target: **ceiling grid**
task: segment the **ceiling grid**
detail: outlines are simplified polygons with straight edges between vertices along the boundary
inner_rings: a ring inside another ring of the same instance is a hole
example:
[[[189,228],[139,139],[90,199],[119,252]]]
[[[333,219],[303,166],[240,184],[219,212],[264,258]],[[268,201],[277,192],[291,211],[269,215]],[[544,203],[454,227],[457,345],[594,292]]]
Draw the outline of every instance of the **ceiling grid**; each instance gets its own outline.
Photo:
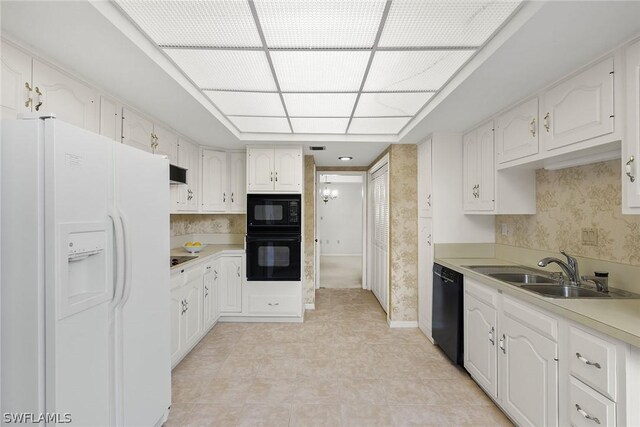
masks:
[[[208,98],[239,132],[256,133],[375,135],[398,135],[448,82],[508,20],[520,6],[520,0],[187,0],[175,2],[160,0],[112,0],[145,35],[157,45]]]

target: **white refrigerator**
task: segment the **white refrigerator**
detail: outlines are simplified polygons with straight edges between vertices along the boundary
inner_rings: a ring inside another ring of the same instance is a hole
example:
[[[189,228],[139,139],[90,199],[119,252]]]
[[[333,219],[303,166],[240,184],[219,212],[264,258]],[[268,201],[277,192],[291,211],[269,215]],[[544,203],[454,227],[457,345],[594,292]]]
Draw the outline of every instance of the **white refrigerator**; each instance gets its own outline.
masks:
[[[4,423],[36,419],[50,425],[66,425],[91,426],[160,426],[168,415],[170,405],[169,242],[169,190],[168,161],[161,157],[132,148],[50,117],[41,116],[2,122],[1,137],[1,314],[0,405]]]

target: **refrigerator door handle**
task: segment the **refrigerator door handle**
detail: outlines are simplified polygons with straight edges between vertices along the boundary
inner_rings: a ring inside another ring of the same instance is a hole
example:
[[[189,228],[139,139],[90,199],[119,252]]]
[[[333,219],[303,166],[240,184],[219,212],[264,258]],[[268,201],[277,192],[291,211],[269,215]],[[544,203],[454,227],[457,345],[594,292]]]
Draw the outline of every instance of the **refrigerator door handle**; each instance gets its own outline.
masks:
[[[131,240],[127,232],[128,228],[126,218],[122,212],[118,211],[123,233],[124,260],[123,289],[120,305],[124,306],[129,298],[131,291],[132,264],[131,260],[132,256],[131,246],[132,248]]]
[[[124,276],[124,234],[120,218],[114,211],[108,215],[113,224],[114,230],[115,260],[115,273],[113,298],[111,302],[111,306],[114,307],[118,305],[122,297],[125,277]]]

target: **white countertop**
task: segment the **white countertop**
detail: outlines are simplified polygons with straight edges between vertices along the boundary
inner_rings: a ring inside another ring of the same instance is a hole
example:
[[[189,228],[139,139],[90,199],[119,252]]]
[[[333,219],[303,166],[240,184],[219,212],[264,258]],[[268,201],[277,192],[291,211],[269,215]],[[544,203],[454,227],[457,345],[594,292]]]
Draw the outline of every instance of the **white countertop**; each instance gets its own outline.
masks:
[[[172,271],[191,267],[199,263],[207,260],[213,256],[223,252],[227,252],[240,254],[244,253],[244,245],[222,244],[209,244],[204,247],[200,253],[196,254],[191,254],[181,247],[171,249],[170,254],[171,257],[180,256],[186,256],[199,255],[191,260],[170,268],[171,272]]]
[[[479,281],[486,285],[499,290],[508,295],[512,296],[608,335],[640,348],[640,299],[570,299],[548,298],[478,273],[463,266],[476,265],[518,265],[505,260],[494,258],[437,258],[433,261]]]

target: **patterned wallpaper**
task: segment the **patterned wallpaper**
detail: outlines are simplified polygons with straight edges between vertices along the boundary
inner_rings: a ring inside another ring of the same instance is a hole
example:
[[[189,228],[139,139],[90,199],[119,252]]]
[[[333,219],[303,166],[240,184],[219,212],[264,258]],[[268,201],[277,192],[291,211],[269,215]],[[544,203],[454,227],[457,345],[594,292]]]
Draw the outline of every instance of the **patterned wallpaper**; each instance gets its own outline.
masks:
[[[304,256],[303,280],[304,298],[305,304],[314,304],[315,300],[315,244],[314,221],[315,199],[315,163],[313,155],[305,155],[304,160]]]
[[[496,242],[519,247],[557,252],[564,248],[568,253],[585,257],[633,265],[640,265],[640,216],[621,214],[621,164],[619,159],[594,164],[553,171],[543,169],[536,171],[537,214],[533,215],[518,215],[496,216]],[[581,228],[598,228],[598,246],[582,246],[581,241]],[[501,235],[501,227],[503,223],[507,224],[509,231],[507,236]]]
[[[177,215],[171,215],[170,222],[171,229],[170,233],[171,237],[179,236],[189,234],[246,234],[246,215],[242,214],[211,214],[195,215],[179,214]]]
[[[417,145],[395,144],[390,147],[389,171],[390,193],[390,230],[391,258],[390,263],[391,271],[390,320],[395,321],[417,321],[417,261],[418,233],[417,218]]]

